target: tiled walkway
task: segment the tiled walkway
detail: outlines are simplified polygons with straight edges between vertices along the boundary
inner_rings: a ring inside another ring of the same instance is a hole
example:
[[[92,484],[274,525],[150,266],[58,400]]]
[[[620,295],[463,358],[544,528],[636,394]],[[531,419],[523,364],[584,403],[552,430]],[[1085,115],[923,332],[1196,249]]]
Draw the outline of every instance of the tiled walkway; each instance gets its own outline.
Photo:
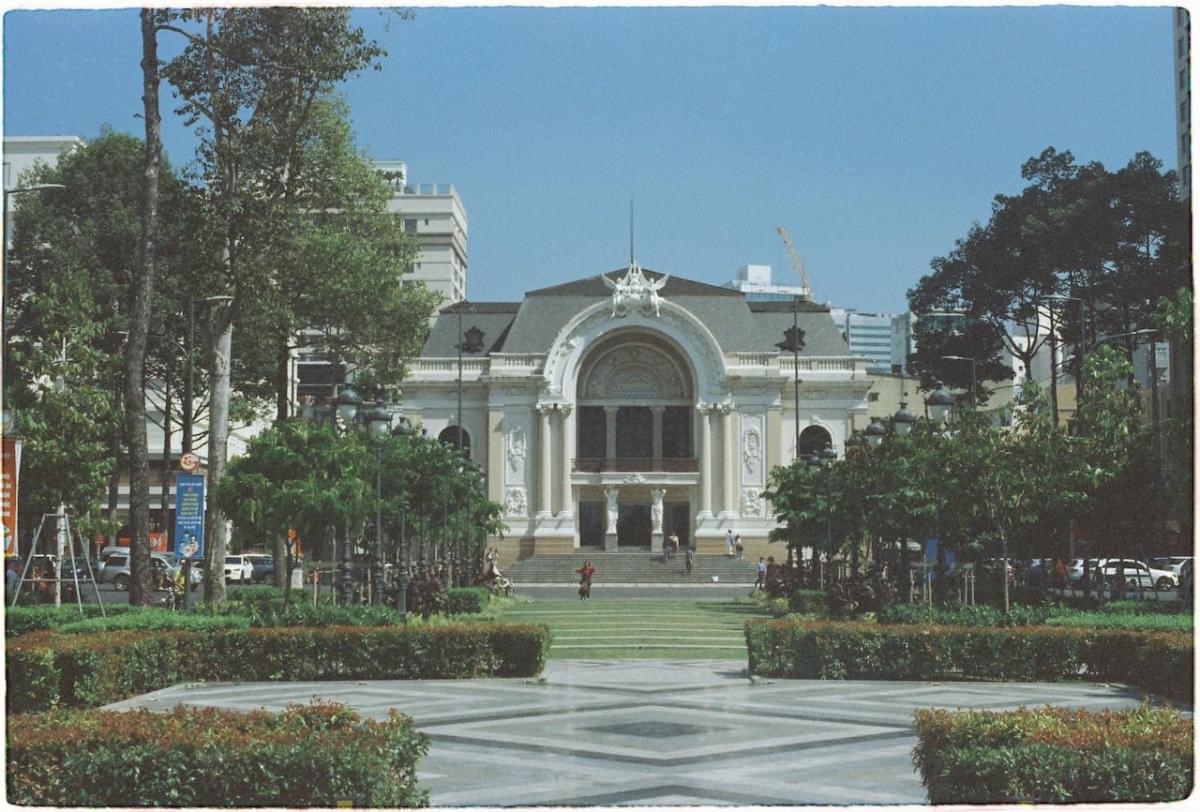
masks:
[[[922,707],[1014,708],[1020,705],[1056,704],[1094,709],[1136,706],[1136,691],[1084,683],[942,683],[775,680],[747,679],[744,661],[574,661],[551,661],[540,679],[212,684],[179,685],[109,707],[166,709],[180,703],[241,709],[274,708],[316,697],[341,702],[379,719],[392,707],[408,714],[432,737],[431,753],[421,762],[418,776],[435,806],[578,805],[924,804],[925,792],[911,766],[912,710]]]

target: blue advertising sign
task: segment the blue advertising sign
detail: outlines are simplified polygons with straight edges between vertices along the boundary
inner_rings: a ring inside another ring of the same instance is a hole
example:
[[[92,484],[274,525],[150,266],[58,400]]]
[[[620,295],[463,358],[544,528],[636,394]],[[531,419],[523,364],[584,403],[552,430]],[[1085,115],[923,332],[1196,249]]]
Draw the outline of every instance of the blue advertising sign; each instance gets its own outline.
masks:
[[[200,474],[190,474],[176,473],[175,477],[176,495],[175,528],[175,557],[180,558],[203,559],[204,530],[205,476]]]

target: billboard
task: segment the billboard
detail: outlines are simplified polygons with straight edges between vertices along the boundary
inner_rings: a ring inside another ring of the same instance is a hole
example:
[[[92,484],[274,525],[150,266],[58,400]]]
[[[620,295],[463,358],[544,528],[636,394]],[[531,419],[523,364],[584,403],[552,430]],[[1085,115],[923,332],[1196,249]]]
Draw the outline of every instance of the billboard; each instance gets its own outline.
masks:
[[[180,558],[203,559],[204,531],[205,476],[201,474],[176,473],[175,477],[176,483],[175,538],[175,557]]]
[[[17,540],[17,517],[19,472],[21,452],[21,440],[15,437],[4,437],[2,447],[2,461],[0,461],[0,523],[2,527],[4,554],[6,558],[18,555]]]

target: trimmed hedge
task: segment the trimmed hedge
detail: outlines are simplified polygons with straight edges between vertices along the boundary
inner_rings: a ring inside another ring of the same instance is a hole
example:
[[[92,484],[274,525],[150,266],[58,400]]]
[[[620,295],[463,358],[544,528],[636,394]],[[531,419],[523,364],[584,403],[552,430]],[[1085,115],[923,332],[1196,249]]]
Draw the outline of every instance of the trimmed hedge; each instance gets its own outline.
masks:
[[[797,589],[792,593],[789,603],[790,610],[797,613],[824,616],[828,614],[828,600],[826,592],[822,590],[806,589]]]
[[[51,606],[19,606],[6,609],[4,613],[5,631],[6,638],[12,638],[31,632],[51,629],[86,618],[101,617],[100,607],[96,604],[84,604],[82,616],[78,605],[57,607]],[[124,605],[109,606],[105,605],[106,613],[111,616],[152,611],[156,610]]]
[[[133,632],[120,630],[87,637],[40,631],[12,641],[6,649],[9,712],[33,712],[57,706],[89,708],[186,681],[234,681],[462,678],[486,676],[534,676],[543,669],[550,636],[546,627],[488,624],[433,627],[368,627],[258,628],[202,633],[190,631]]]
[[[451,588],[447,592],[448,613],[452,615],[463,614],[480,614],[486,610],[490,602],[491,594],[488,589],[481,587],[466,587],[462,588]]]
[[[1050,615],[1050,607],[1046,605],[1030,606],[1013,605],[1008,614],[997,608],[986,604],[937,607],[921,604],[893,603],[877,614],[877,622],[884,624],[931,624],[985,627],[1042,625]]]
[[[1188,796],[1194,783],[1192,723],[1173,711],[1143,707],[1135,710],[1092,712],[1054,708],[1008,712],[921,710],[915,712],[918,741],[912,759],[933,804],[965,804],[1147,802],[1176,801]]]
[[[1048,681],[1071,678],[1123,683],[1191,703],[1193,688],[1193,640],[1190,634],[1171,632],[1144,632],[1121,629],[1066,628],[1041,626],[998,628],[950,626],[884,625],[866,622],[747,621],[745,628],[751,674],[816,679],[984,679],[1026,681]]]
[[[81,711],[75,710],[9,717],[7,729],[7,801],[19,805],[66,807],[329,807],[338,806],[402,808],[428,806],[428,793],[417,788],[416,763],[428,750],[429,737],[415,730],[409,718],[393,713],[384,721],[371,721],[339,705],[291,706],[279,713],[234,711],[178,707],[170,713]]]
[[[197,615],[166,610],[158,610],[118,614],[110,617],[94,617],[60,625],[56,630],[62,634],[94,634],[99,632],[128,630],[147,631],[182,630],[201,632],[251,627],[250,618],[234,615]]]

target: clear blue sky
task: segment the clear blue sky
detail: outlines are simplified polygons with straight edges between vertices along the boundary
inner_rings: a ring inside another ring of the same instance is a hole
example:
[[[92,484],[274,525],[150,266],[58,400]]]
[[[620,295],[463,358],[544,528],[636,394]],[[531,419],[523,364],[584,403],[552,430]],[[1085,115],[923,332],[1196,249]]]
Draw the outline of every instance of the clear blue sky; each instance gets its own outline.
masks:
[[[452,182],[460,192],[469,216],[469,298],[477,300],[519,299],[522,291],[617,268],[628,260],[629,199],[636,200],[636,258],[645,266],[719,285],[747,263],[772,264],[777,281],[793,279],[774,227],[784,225],[800,250],[816,300],[864,310],[903,311],[905,291],[978,220],[986,219],[993,194],[1020,189],[1019,164],[1049,145],[1116,168],[1144,149],[1175,168],[1171,10],[1161,8],[813,8],[521,9],[418,9],[415,21],[388,21],[380,11],[360,10],[355,16],[390,52],[381,72],[363,75],[345,86],[360,144],[375,158],[405,159],[413,182]],[[11,135],[72,134],[95,138],[102,124],[141,135],[138,23],[136,10],[9,12],[4,19],[4,126]],[[175,165],[188,162],[194,142],[172,118],[164,95],[165,144]]]

